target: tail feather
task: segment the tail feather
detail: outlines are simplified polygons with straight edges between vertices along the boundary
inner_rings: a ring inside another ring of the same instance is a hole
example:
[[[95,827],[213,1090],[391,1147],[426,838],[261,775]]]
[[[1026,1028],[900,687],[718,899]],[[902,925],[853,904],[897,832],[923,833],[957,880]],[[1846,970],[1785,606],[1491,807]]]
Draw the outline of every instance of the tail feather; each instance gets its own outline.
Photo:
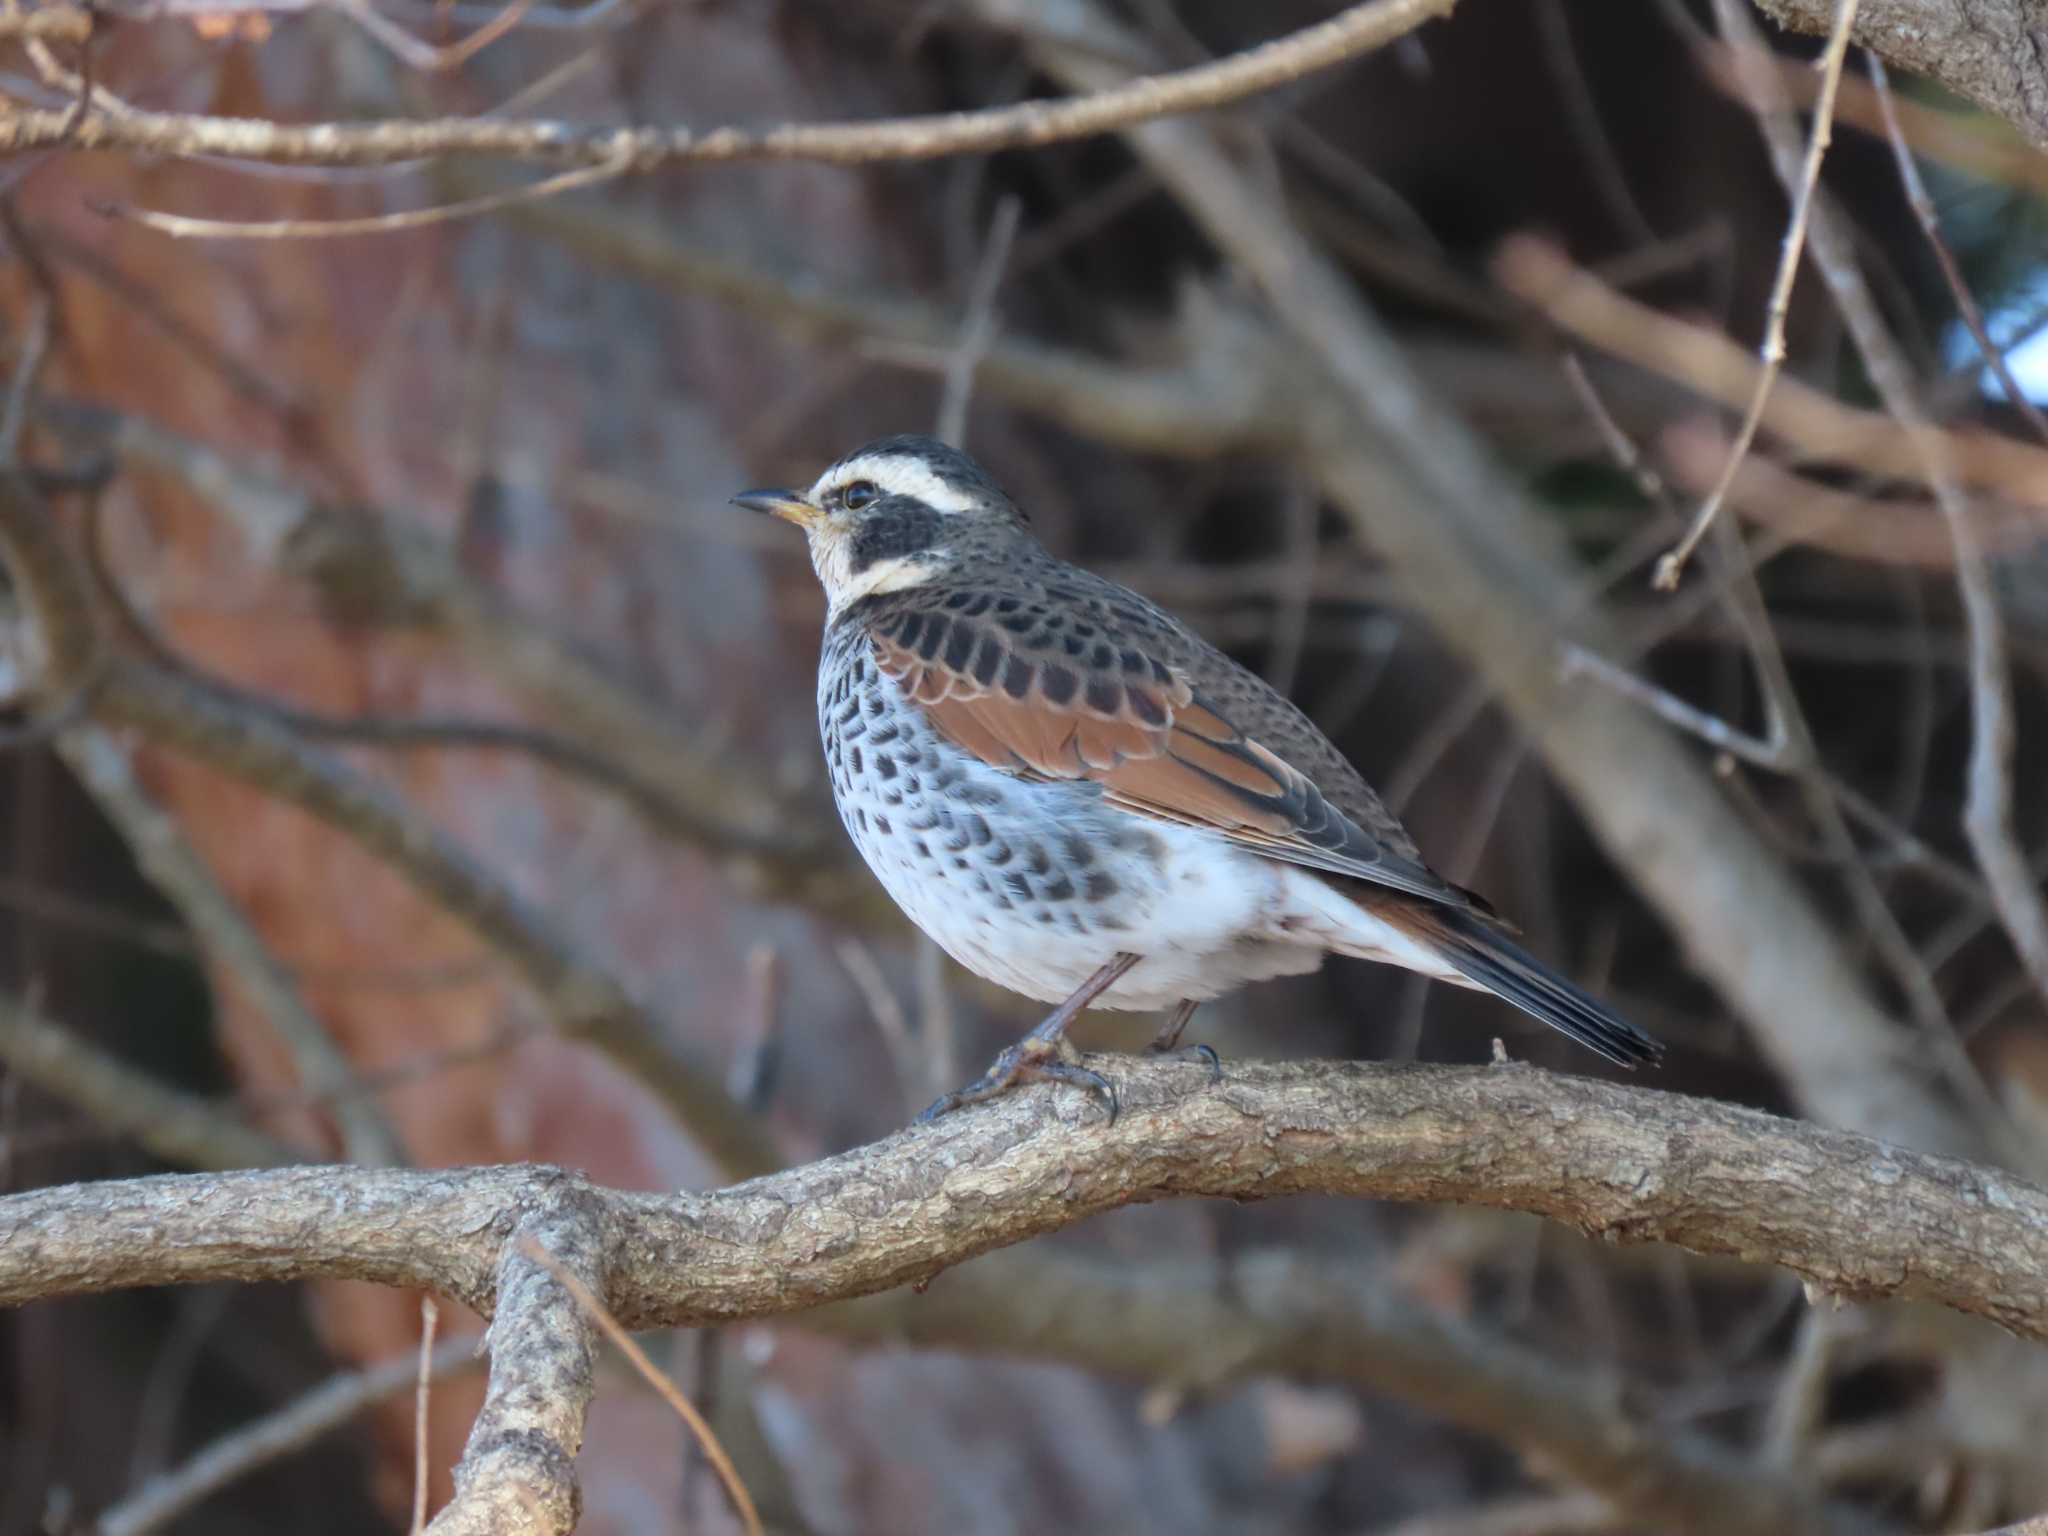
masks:
[[[1594,997],[1543,964],[1478,915],[1436,906],[1425,911],[1432,944],[1445,963],[1464,977],[1618,1065],[1630,1068],[1659,1060],[1665,1048]]]

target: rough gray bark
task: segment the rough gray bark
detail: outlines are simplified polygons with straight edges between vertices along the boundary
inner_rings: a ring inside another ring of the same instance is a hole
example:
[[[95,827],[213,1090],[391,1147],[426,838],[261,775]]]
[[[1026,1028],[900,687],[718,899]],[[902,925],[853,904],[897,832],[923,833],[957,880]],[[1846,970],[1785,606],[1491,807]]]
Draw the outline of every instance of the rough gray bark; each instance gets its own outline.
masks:
[[[1735,1107],[1512,1066],[1455,1069],[1342,1063],[1244,1063],[1213,1087],[1200,1066],[1091,1057],[1118,1084],[1126,1109],[1112,1126],[1081,1096],[1031,1092],[822,1161],[707,1194],[653,1195],[601,1190],[564,1171],[529,1167],[428,1171],[304,1168],[150,1178],[28,1191],[0,1200],[0,1304],[143,1285],[338,1276],[430,1289],[491,1312],[505,1252],[521,1222],[573,1205],[594,1236],[599,1293],[627,1327],[689,1326],[779,1315],[927,1279],[969,1258],[1119,1206],[1182,1194],[1248,1198],[1313,1192],[1407,1201],[1472,1203],[1537,1213],[1614,1241],[1656,1241],[1788,1268],[1832,1295],[1929,1299],[2048,1339],[2048,1193],[1994,1170]]]
[[[1853,40],[1900,67],[1921,73],[2010,122],[2035,145],[2048,150],[2048,5],[2034,0],[1863,0],[1851,31]],[[1756,0],[1762,10],[1782,26],[1801,33],[1825,35],[1832,20],[1832,0]]]

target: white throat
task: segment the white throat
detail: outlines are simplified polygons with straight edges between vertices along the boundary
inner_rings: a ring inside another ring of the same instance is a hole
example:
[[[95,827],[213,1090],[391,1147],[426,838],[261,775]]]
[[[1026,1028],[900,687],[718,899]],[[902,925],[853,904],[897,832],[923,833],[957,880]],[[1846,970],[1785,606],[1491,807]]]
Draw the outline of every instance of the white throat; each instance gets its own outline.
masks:
[[[847,606],[868,596],[914,588],[929,581],[941,568],[944,561],[927,552],[875,561],[856,574],[851,569],[852,537],[826,527],[811,535],[809,547],[812,563],[828,600],[828,616],[834,617]]]

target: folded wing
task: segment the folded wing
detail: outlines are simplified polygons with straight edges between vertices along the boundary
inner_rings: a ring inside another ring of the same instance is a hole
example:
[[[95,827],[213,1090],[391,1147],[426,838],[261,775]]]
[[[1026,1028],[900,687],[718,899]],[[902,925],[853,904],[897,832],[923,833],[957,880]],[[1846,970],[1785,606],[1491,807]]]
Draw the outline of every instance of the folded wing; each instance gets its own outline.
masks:
[[[1328,802],[1310,779],[1235,725],[1177,669],[1115,634],[1053,654],[1022,648],[997,620],[932,606],[878,616],[869,631],[877,663],[953,742],[985,762],[1021,777],[1096,782],[1109,802],[1138,815],[1210,830],[1268,857],[1363,880],[1462,909],[1475,909],[1475,899],[1415,860],[1389,848]]]

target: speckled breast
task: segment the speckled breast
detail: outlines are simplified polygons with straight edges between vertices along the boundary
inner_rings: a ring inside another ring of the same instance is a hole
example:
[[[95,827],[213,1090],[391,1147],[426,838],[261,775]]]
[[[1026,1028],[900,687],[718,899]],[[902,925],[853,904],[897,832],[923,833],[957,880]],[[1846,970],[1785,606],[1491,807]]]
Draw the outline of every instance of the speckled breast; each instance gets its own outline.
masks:
[[[828,635],[818,692],[821,733],[835,799],[845,825],[869,866],[910,918],[970,970],[1028,995],[1057,1000],[1119,949],[1124,934],[1153,906],[1160,882],[1161,839],[1146,826],[1103,807],[1093,786],[1023,782],[983,763],[943,738],[875,665],[867,635],[850,627]]]

